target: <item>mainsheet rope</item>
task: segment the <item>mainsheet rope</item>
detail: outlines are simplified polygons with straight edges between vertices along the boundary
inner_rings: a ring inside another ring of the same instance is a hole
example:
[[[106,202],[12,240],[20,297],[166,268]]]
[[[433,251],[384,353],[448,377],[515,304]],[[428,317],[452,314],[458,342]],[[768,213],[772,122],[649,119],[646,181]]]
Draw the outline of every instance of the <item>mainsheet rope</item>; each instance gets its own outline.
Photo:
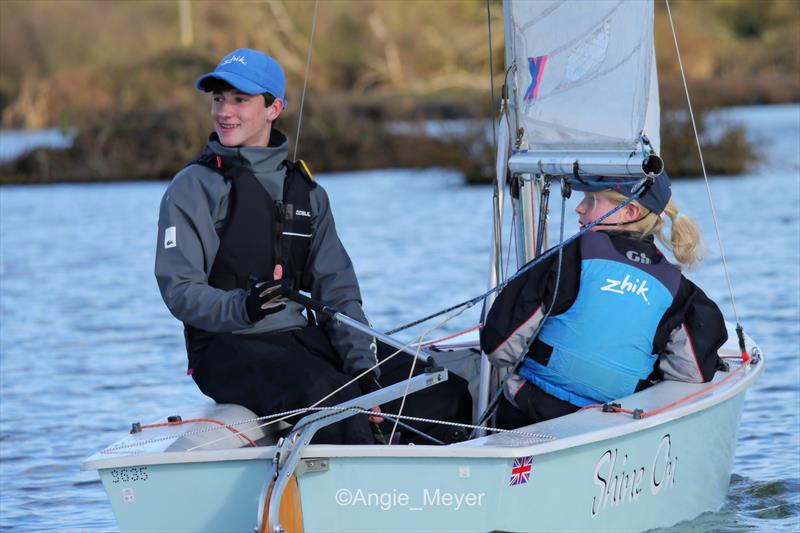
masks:
[[[519,269],[516,273],[487,291],[471,299],[459,303],[388,331],[384,334],[391,335],[399,332],[465,306],[465,310],[470,308],[493,293],[501,290],[515,279],[554,254],[562,247],[566,246],[597,225],[633,201],[639,198],[644,191],[644,186],[647,178],[635,181],[614,183],[618,185],[626,185],[635,184],[633,194],[625,200],[557,245],[550,248]],[[590,185],[598,182],[585,181]]]
[[[393,353],[371,367],[366,369],[338,388],[308,407],[295,410],[301,412],[316,409],[320,404],[352,384],[357,383],[360,378],[369,374],[374,370],[386,363],[408,348],[416,345],[417,350],[417,354],[419,354],[424,338],[431,332],[443,327],[446,323],[458,317],[466,311],[467,307],[445,319],[441,322],[423,332],[420,336],[398,349]],[[411,366],[409,378],[402,399],[400,412],[397,418],[388,442],[390,444],[397,426],[397,421],[401,418],[403,406],[410,386],[410,379],[416,364],[417,356]],[[257,427],[264,427],[290,418],[297,413],[293,413]],[[207,446],[223,440],[227,437],[222,437],[204,444],[200,446]],[[370,411],[372,416],[380,416],[380,413]]]
[[[562,194],[561,240],[559,244],[547,250],[504,281],[478,296],[389,331],[385,334],[391,335],[463,307],[460,311],[424,332],[417,340],[417,353],[422,348],[424,336],[438,329],[493,293],[501,290],[515,279],[558,251],[559,257],[559,266],[556,283],[556,292],[558,288],[563,248],[637,198],[644,192],[645,179],[629,183],[635,184],[633,195],[565,240],[563,239],[565,198]],[[665,0],[678,60],[711,211],[737,326],[737,331],[745,365],[749,360],[743,345],[743,334],[712,196],[681,56],[669,2]],[[206,429],[187,432],[183,435],[199,434],[224,429],[235,431],[235,426],[265,420],[273,419],[252,429],[265,427],[306,412],[331,410],[338,412],[350,410],[359,414],[376,415],[374,411],[358,408],[317,407],[322,402],[396,356],[413,343],[409,343],[372,367],[309,407],[240,421]],[[401,415],[415,364],[412,364],[406,390],[403,394],[399,414],[381,413],[395,422],[389,439],[390,443],[401,418],[405,420],[438,424],[472,429],[515,434],[552,441],[553,436],[514,430],[507,430],[485,426],[465,424]],[[320,0],[316,0],[311,30],[297,125],[293,159],[296,159],[299,142],[304,102],[307,86],[319,5]],[[487,0],[487,23],[489,34],[489,71],[492,103],[494,101],[494,90],[492,73],[491,11]],[[671,404],[644,414],[652,416],[720,385],[743,367],[742,366],[721,382]],[[105,449],[100,453],[106,453],[156,442],[174,439],[173,435]],[[481,417],[479,424],[485,420],[502,392],[502,386],[512,372],[505,377],[489,406]],[[555,302],[555,293],[552,301],[532,338],[536,336],[549,315]],[[227,436],[187,449],[192,451],[228,438]],[[168,423],[141,427],[146,428],[178,424]],[[495,147],[497,142],[495,126],[493,121],[493,136]],[[615,411],[633,413],[626,409],[615,407]],[[182,423],[198,422],[201,420],[187,420]],[[585,408],[602,407],[593,405]]]
[[[224,430],[230,430],[240,425],[260,422],[272,418],[276,419],[252,428],[248,428],[242,431],[248,431],[270,425],[291,417],[311,411],[333,411],[337,412],[350,411],[355,411],[360,414],[374,415],[374,411],[354,407],[345,409],[333,406],[327,407],[306,407],[265,416],[246,419],[220,426],[215,426],[189,431],[180,436],[190,436]],[[384,413],[387,418],[400,418],[407,421],[429,423],[436,423],[449,426],[471,429],[484,429],[492,432],[513,434],[541,440],[555,440],[554,436],[545,434],[516,430],[510,430],[488,427],[481,427],[473,425],[390,413]],[[103,454],[110,454],[134,448],[176,439],[175,435],[170,435],[120,445],[107,448],[99,452]],[[221,439],[199,444],[186,450],[190,452],[236,435],[230,433]]]
[[[442,322],[430,328],[421,335],[418,340],[416,355],[413,359],[406,382],[406,387],[403,394],[399,411],[398,412],[400,416],[402,414],[413,374],[424,337],[430,333],[442,327],[448,322],[456,318],[465,312],[467,308],[465,308],[459,312],[454,314],[446,319]],[[399,417],[396,418],[387,444],[391,444],[399,422]],[[398,350],[392,357],[398,354],[402,350]],[[382,364],[380,361],[378,364]]]
[[[645,190],[645,184],[648,178],[619,184],[634,184],[633,192],[631,196],[580,230],[575,234],[545,252],[541,255],[524,266],[517,272],[495,287],[476,297],[424,318],[410,325],[390,331],[387,335],[424,322],[452,311],[458,311],[424,332],[418,337],[405,345],[383,360],[368,368],[338,388],[308,407],[301,409],[300,413],[317,408],[320,404],[350,385],[357,382],[360,378],[367,375],[396,356],[407,348],[416,344],[418,353],[425,336],[442,327],[448,322],[456,318],[480,301],[484,299],[494,292],[499,291],[512,281],[538,264],[564,247],[601,222],[639,197]],[[270,425],[291,418],[294,413],[264,424],[260,427]],[[212,441],[198,446],[198,447],[207,446],[226,439],[223,437]],[[401,415],[410,380],[407,380],[407,389],[402,397],[401,406]],[[395,422],[389,441],[390,444],[396,428],[398,417]],[[379,416],[381,414],[370,411],[373,416]],[[416,363],[411,365],[412,374]]]
[[[564,245],[558,246],[558,260],[556,272],[556,278],[550,305],[547,309],[533,334],[527,343],[526,347],[522,354],[528,353],[534,341],[538,336],[556,304],[560,283]],[[514,375],[518,373],[519,367],[523,364],[525,357],[523,356],[515,363],[513,367],[503,378],[498,385],[493,396],[484,411],[480,416],[477,424],[481,424],[491,417],[501,396],[504,392],[505,383]],[[563,191],[565,186],[563,181],[561,185],[562,191],[561,218],[560,223],[559,244],[563,243],[564,237],[566,196]],[[543,219],[539,221],[543,224]]]
[[[479,324],[453,334],[443,337],[435,339],[431,341],[427,341],[421,344],[423,346],[429,346],[438,344],[444,342],[444,341],[453,339],[466,334],[467,333],[474,331],[480,328],[482,324]]]
[[[280,413],[242,420],[226,424],[220,422],[221,425],[188,431],[180,436],[189,436],[224,430],[236,432],[235,426],[258,422],[272,418],[279,419],[257,426],[264,427],[290,417],[310,411],[320,411],[331,410],[339,412],[346,410],[341,408],[331,407],[314,407],[297,409]],[[556,440],[552,435],[516,430],[508,430],[486,426],[465,424],[389,413],[382,413],[388,418],[398,417],[410,421],[429,423],[439,423],[443,425],[454,426],[475,430],[480,429],[500,433],[514,434],[541,440]],[[650,417],[665,411],[718,388],[747,366],[743,363],[724,378],[678,400],[649,411],[641,412],[640,418]],[[154,438],[107,448],[99,452],[103,454],[110,454],[159,442],[173,440],[177,437],[173,435]],[[610,404],[611,412],[633,415],[635,411]],[[232,433],[220,439],[198,445],[187,450],[191,451],[237,435]],[[599,403],[583,407],[582,410],[603,408]],[[357,413],[370,415],[375,413],[369,410],[361,409]],[[181,425],[178,423],[168,423],[163,425]],[[143,429],[160,425],[142,426]],[[183,423],[191,423],[195,421],[187,420]],[[248,431],[256,428],[249,428],[242,431]]]

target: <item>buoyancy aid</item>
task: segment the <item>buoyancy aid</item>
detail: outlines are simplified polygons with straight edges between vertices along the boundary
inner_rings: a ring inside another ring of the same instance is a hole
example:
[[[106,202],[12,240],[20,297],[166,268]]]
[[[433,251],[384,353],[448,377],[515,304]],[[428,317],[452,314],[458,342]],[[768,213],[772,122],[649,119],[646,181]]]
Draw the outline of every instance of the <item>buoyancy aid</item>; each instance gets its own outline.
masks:
[[[259,182],[250,169],[227,162],[225,157],[212,154],[204,154],[195,161],[214,170],[231,182],[231,190],[228,201],[228,212],[225,222],[217,231],[220,238],[220,244],[209,275],[209,285],[225,290],[237,288],[248,289],[252,281],[271,277],[276,265],[281,264],[285,277],[292,277],[295,289],[310,290],[311,281],[305,269],[308,258],[312,236],[310,192],[317,186],[302,159],[296,162],[284,161],[287,170],[283,188],[283,199],[275,200]]]
[[[657,354],[653,354],[653,341],[659,324],[677,294],[681,276],[680,271],[660,255],[655,262],[632,252],[628,258],[618,251],[604,232],[586,232],[580,237],[581,270],[578,294],[572,306],[563,313],[548,318],[520,368],[518,373],[552,396],[582,407],[594,403],[605,403],[630,394],[646,386],[657,359]]]
[[[217,228],[220,244],[208,277],[209,285],[223,290],[248,289],[254,280],[271,279],[276,265],[282,265],[284,278],[292,278],[294,289],[310,291],[312,282],[306,268],[313,236],[310,193],[317,186],[308,168],[302,160],[295,162],[283,161],[286,171],[283,187],[283,199],[275,200],[259,182],[252,171],[207,149],[189,164],[199,164],[214,170],[231,183],[227,216],[222,226]],[[216,335],[186,324],[186,337],[191,366],[192,354]],[[309,321],[314,322],[313,316],[309,310]]]

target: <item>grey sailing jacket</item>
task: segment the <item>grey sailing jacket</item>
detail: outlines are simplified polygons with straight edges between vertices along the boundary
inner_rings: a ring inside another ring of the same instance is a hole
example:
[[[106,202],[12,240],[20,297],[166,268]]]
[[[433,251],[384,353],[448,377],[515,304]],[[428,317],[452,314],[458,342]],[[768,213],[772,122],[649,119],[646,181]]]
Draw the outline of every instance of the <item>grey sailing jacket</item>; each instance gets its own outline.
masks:
[[[230,184],[211,169],[195,164],[182,169],[170,183],[161,201],[156,251],[155,274],[163,300],[173,315],[186,324],[211,332],[231,332],[239,334],[262,333],[300,328],[307,325],[302,306],[290,301],[281,312],[269,315],[255,324],[250,322],[245,307],[246,291],[239,289],[227,291],[211,287],[207,282],[220,242],[217,231],[227,216]],[[311,191],[312,225],[313,236],[307,269],[312,281],[312,297],[364,323],[368,323],[362,308],[360,291],[352,263],[337,234],[327,194],[320,185]],[[286,137],[279,131],[273,130],[269,147],[224,147],[213,136],[207,145],[214,153],[224,156],[234,156],[252,171],[259,182],[274,199],[282,199],[285,170],[282,165],[288,154]],[[331,321],[322,321],[332,344],[342,358],[345,373],[352,374],[373,366],[377,360],[370,347],[372,338]]]

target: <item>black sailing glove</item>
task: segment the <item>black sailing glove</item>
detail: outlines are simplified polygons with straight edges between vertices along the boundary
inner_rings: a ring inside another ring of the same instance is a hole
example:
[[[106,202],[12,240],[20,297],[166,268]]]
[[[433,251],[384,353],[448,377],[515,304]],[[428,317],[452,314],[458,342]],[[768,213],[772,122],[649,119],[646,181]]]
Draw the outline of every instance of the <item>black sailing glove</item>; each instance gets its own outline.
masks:
[[[370,372],[359,378],[357,381],[363,395],[368,394],[381,389],[382,387],[375,376],[374,372]],[[382,410],[380,406],[376,406],[371,409],[376,413],[373,415],[369,416],[369,421],[375,424],[383,422],[383,417],[379,416]]]
[[[248,316],[254,324],[269,314],[276,313],[284,309],[286,305],[284,299],[280,298],[292,288],[292,283],[291,279],[280,279],[276,280],[267,280],[255,282],[250,287],[246,301],[246,308]]]
[[[359,378],[358,378],[357,382],[361,390],[362,394],[368,394],[376,391],[381,389],[382,387],[376,378],[374,372],[370,372]]]

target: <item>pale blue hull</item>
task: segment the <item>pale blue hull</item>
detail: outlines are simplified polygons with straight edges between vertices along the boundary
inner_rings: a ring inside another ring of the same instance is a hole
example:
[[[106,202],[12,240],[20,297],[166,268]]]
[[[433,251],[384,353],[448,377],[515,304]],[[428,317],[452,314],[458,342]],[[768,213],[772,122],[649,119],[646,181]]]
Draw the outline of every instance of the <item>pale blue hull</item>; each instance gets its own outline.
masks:
[[[559,448],[552,445],[498,445],[482,447],[364,447],[361,456],[352,449],[338,457],[333,446],[309,446],[304,457],[329,457],[330,470],[298,475],[306,531],[374,532],[379,531],[638,531],[675,524],[721,506],[726,496],[745,386],[738,393],[692,414],[652,422],[625,420],[624,425],[642,424],[641,429],[610,437]],[[192,462],[158,464],[134,457],[116,468],[98,468],[121,531],[252,531],[257,524],[259,494],[271,471],[270,448],[243,450],[242,460],[199,457]],[[528,481],[510,486],[515,456],[532,455]],[[616,420],[626,415],[594,412],[576,413],[590,428],[594,421]]]
[[[100,476],[109,498],[121,532],[156,532],[203,531],[207,532],[244,531],[252,532],[256,519],[259,493],[270,473],[271,459],[231,461],[202,463],[202,469],[195,463],[152,465],[125,468],[100,470]],[[126,474],[129,480],[125,482],[119,479]],[[140,479],[130,481],[136,473]],[[137,472],[138,467],[146,470]]]
[[[421,459],[395,458],[379,461],[363,458],[334,459],[329,472],[307,474],[299,478],[307,531],[429,531],[638,531],[670,525],[722,506],[728,487],[736,432],[742,401],[741,395],[704,412],[635,434],[532,457],[529,482],[510,486],[513,458],[441,458]]]

